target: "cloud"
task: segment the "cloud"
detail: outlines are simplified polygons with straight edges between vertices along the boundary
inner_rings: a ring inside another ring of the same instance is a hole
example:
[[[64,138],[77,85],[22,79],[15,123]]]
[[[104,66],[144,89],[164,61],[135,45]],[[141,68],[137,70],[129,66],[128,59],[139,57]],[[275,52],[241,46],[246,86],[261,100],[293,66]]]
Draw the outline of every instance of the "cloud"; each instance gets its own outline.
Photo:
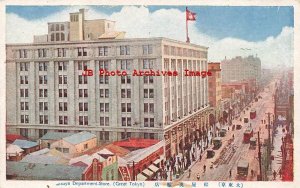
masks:
[[[64,21],[68,21],[70,12],[78,11],[79,8],[88,8],[87,19],[93,19],[104,18],[116,21],[116,30],[122,31],[126,31],[126,37],[130,38],[153,37],[166,37],[182,41],[186,41],[185,30],[185,14],[186,13],[174,8],[170,9],[160,9],[153,12],[150,12],[148,8],[143,6],[124,6],[119,12],[115,12],[110,15],[98,11],[91,7],[82,7],[74,6],[38,20],[27,20],[12,13],[7,14],[7,30],[6,35],[7,43],[30,43],[33,39],[33,35],[47,34],[47,22]],[[270,37],[263,41],[253,42],[235,38],[231,38],[217,39],[212,36],[206,35],[200,32],[196,26],[195,22],[189,22],[189,33],[191,42],[209,47],[208,57],[210,61],[222,61],[225,57],[230,58],[237,56],[259,55],[257,56],[261,58],[263,67],[274,67],[282,64],[291,65],[293,64],[293,27],[284,27],[279,35],[274,37]]]

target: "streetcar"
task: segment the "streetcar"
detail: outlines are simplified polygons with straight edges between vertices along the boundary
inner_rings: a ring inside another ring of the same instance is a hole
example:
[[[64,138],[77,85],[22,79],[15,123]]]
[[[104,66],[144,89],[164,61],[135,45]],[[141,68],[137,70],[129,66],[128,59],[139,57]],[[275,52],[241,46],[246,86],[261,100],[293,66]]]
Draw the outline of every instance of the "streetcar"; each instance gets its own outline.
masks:
[[[213,149],[217,149],[216,150],[220,148],[222,145],[222,141],[221,137],[217,137],[213,139],[213,143],[214,147]]]
[[[237,169],[237,173],[238,175],[247,176],[248,174],[249,166],[249,162],[245,160],[241,160],[238,162]]]
[[[244,143],[249,143],[251,138],[253,137],[253,129],[250,127],[249,127],[245,130],[243,140]]]

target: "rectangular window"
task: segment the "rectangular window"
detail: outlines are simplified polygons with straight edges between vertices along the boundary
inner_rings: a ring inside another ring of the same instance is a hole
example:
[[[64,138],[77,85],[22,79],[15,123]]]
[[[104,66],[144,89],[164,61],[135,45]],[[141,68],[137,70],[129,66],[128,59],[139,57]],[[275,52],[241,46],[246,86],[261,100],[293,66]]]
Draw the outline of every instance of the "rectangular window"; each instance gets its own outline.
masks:
[[[39,116],[40,124],[48,124],[48,116],[46,115],[41,115]]]
[[[39,71],[47,71],[48,65],[48,63],[46,62],[39,62]]]
[[[127,46],[120,46],[120,55],[130,55],[130,46],[126,45]]]
[[[79,111],[88,111],[88,103],[86,102],[84,103],[79,103]]]
[[[67,97],[67,89],[59,89],[59,96],[60,98],[65,97]]]
[[[98,48],[99,52],[99,56],[108,56],[108,47],[106,46],[102,46],[104,47],[100,47]]]
[[[78,61],[78,70],[86,70],[88,68],[87,63],[87,61]]]
[[[63,125],[67,125],[68,123],[68,116],[59,116],[59,124]]]
[[[122,122],[122,126],[131,126],[131,118],[129,117],[122,117],[121,122]]]
[[[48,97],[48,90],[46,89],[39,89],[39,97],[44,98],[44,97]]]
[[[78,75],[78,83],[81,84],[87,84],[88,83],[88,79],[87,78],[89,77],[86,76]]]
[[[148,105],[149,107],[148,103],[144,103],[144,113],[148,113],[149,112]]]
[[[109,112],[109,103],[100,103],[100,112]]]
[[[80,47],[76,48],[78,49],[78,56],[87,56],[87,54],[86,47]]]
[[[121,65],[121,70],[131,70],[132,60],[121,60],[119,61]]]
[[[88,116],[79,116],[79,125],[88,125]]]
[[[109,89],[100,89],[100,98],[109,98]]]
[[[88,89],[79,89],[79,98],[84,98],[82,97],[87,98],[88,96]]]
[[[19,58],[27,58],[27,50],[23,49],[20,49],[19,52]]]
[[[27,62],[23,62],[21,63],[20,64],[20,71],[28,71],[29,69],[29,63]]]
[[[21,104],[21,110],[29,110],[29,103],[27,102],[23,102],[19,103]]]
[[[131,77],[129,76],[121,76],[121,83],[123,84],[127,84],[125,83],[130,84],[131,82]]]
[[[46,57],[47,55],[47,49],[38,49],[38,55],[39,59],[41,57]]]
[[[99,70],[102,69],[109,70],[109,61],[99,61]]]
[[[66,71],[67,69],[67,62],[58,62],[58,70],[61,71]]]
[[[39,84],[43,85],[41,84],[47,84],[47,75],[40,75],[39,78]]]
[[[131,103],[127,103],[127,112],[131,112]]]
[[[143,69],[153,69],[154,65],[154,60],[152,59],[143,59]]]
[[[153,52],[153,46],[151,45],[143,45],[143,54],[145,55],[154,53]]]
[[[29,123],[29,115],[21,115],[21,123]]]
[[[100,117],[100,126],[109,126],[109,117]]]
[[[109,76],[99,76],[99,84],[109,84]]]
[[[66,49],[64,48],[57,48],[57,56],[60,57],[66,57]]]

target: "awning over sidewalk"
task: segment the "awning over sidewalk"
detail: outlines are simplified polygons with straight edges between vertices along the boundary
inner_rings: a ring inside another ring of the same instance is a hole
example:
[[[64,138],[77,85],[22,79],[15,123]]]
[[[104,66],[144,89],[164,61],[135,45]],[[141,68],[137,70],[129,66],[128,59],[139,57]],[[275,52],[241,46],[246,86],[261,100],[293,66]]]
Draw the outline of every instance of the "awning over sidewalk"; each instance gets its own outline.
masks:
[[[160,158],[158,159],[157,159],[153,162],[155,165],[159,165],[163,159],[164,158]]]
[[[160,169],[158,168],[152,164],[147,168],[149,169],[155,173]]]
[[[145,169],[141,172],[144,173],[146,176],[151,177],[152,176],[154,172],[153,172],[148,169]]]
[[[147,177],[140,173],[140,174],[137,175],[137,181],[143,181],[147,180]]]

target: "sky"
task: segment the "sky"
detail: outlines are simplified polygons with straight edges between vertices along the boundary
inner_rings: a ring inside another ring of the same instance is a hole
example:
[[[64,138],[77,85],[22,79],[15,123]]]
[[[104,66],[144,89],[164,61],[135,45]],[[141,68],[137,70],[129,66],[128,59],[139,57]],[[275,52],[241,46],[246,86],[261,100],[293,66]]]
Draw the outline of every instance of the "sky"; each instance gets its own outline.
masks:
[[[283,64],[289,65],[293,65],[293,44],[294,22],[294,12],[293,7],[283,6],[279,7],[275,6],[270,7],[266,6],[261,7],[255,6],[188,6],[189,10],[196,13],[196,21],[189,21],[189,36],[192,43],[203,45],[209,47],[208,57],[210,61],[222,61],[225,57],[232,58],[239,55],[241,56],[256,55],[261,58],[263,67],[270,67],[279,66]],[[33,35],[47,34],[47,22],[62,21],[69,21],[69,12],[76,12],[80,8],[88,8],[87,19],[91,19],[104,18],[116,21],[116,29],[120,31],[125,31],[128,38],[149,37],[166,37],[182,41],[186,41],[185,20],[185,6],[79,6],[6,6],[6,12],[7,16],[6,23],[6,39],[7,43],[27,43],[33,41]],[[14,26],[18,23],[18,29]]]

